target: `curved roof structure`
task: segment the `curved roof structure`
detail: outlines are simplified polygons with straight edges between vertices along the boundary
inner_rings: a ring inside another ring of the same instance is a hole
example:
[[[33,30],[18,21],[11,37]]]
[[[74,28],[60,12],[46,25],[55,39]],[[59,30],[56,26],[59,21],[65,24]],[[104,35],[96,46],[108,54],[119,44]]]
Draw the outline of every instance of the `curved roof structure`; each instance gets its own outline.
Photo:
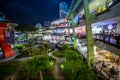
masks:
[[[54,20],[51,24],[51,25],[56,24],[58,24],[63,23],[68,21],[65,19],[56,19],[58,20]]]

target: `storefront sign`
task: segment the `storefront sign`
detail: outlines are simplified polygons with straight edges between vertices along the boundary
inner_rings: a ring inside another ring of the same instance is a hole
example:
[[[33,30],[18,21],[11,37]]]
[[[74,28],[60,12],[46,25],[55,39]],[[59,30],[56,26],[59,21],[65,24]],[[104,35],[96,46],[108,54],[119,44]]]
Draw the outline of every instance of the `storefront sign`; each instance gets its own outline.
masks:
[[[108,25],[108,29],[113,29],[113,25]]]

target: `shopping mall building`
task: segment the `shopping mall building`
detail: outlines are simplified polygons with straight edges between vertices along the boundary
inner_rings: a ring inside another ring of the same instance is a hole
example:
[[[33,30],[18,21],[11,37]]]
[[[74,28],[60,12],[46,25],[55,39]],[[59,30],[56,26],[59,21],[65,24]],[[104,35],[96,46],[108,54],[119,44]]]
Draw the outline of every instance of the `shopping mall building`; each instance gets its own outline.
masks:
[[[93,37],[96,41],[94,48],[95,61],[97,64],[95,66],[98,70],[99,71],[107,78],[110,78],[108,77],[109,73],[109,69],[113,66],[117,69],[115,70],[118,71],[118,74],[116,74],[116,78],[120,79],[120,15],[119,11],[120,5],[120,1],[118,0],[92,0],[89,2],[89,6],[90,14],[96,16],[94,19],[91,19],[91,24]],[[77,5],[76,10],[74,7],[74,9],[76,13],[74,15],[74,23],[77,24],[75,27],[86,27],[85,20],[84,11],[82,2],[81,1],[79,5]],[[82,53],[85,57],[87,53],[87,44],[86,46],[81,44],[79,50],[79,51],[84,53]],[[108,69],[104,68],[102,70],[101,72],[100,67],[104,67],[100,64],[102,64],[102,62],[106,62],[104,63],[107,64],[107,68]],[[87,42],[85,39],[81,39],[81,43],[83,43],[83,44]],[[71,9],[72,11],[72,6],[76,5],[74,1],[73,4],[71,5]],[[81,35],[81,34],[82,33],[78,34]],[[72,0],[75,1],[77,0]]]

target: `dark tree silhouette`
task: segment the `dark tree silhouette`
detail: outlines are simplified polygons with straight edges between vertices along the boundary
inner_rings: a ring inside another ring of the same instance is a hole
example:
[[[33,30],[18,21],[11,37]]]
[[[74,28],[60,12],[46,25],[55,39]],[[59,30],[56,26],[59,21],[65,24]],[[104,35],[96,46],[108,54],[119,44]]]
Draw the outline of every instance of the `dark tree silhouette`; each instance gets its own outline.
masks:
[[[19,24],[19,25],[15,27],[15,30],[26,34],[26,38],[28,38],[28,33],[37,31],[39,29],[35,27],[35,26],[27,24]]]

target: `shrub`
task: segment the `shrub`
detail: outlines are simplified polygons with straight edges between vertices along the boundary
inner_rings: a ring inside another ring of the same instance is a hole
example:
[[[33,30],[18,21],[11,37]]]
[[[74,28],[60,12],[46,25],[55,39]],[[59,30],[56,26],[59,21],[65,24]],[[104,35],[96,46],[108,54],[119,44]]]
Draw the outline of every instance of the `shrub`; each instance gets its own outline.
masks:
[[[78,55],[79,56],[78,53],[74,52],[76,51],[70,50],[66,52],[66,59],[69,60],[73,60],[78,59]],[[81,57],[79,57],[79,58],[80,58]]]
[[[18,51],[19,52],[23,49],[24,45],[23,44],[19,44],[19,45],[14,46],[14,49]]]
[[[62,62],[60,66],[61,71],[65,74],[68,80],[95,80],[95,75],[93,73],[83,61],[83,60],[82,56],[78,55],[78,53],[74,51],[68,51],[66,57],[66,61]]]
[[[56,51],[58,52],[54,52],[53,55],[57,57],[65,57],[65,53],[61,51]]]
[[[46,74],[50,72],[52,69],[54,65],[54,59],[52,57],[46,56],[35,56],[34,58],[27,61],[25,66],[24,69],[24,76],[27,77],[34,76],[40,73],[41,70],[42,72],[42,74]]]

